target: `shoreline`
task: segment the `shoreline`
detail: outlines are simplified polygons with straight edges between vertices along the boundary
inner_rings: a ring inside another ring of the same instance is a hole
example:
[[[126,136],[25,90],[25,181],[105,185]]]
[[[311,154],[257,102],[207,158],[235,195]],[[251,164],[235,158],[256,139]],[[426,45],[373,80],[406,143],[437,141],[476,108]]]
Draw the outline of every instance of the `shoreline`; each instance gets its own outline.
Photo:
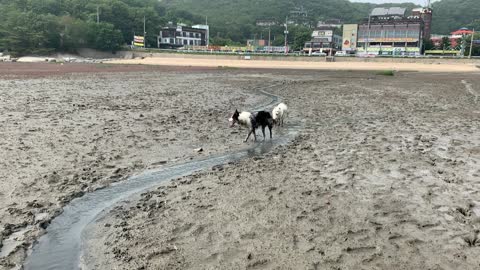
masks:
[[[267,69],[308,70],[322,70],[345,71],[382,71],[386,70],[401,71],[438,72],[446,73],[475,72],[480,72],[479,64],[463,64],[459,63],[437,64],[412,63],[392,62],[328,62],[296,61],[287,61],[277,60],[273,61],[261,60],[243,60],[203,58],[197,58],[185,56],[183,57],[167,57],[146,57],[143,59],[114,59],[104,62],[112,64],[120,64],[162,66],[193,67],[218,68]]]

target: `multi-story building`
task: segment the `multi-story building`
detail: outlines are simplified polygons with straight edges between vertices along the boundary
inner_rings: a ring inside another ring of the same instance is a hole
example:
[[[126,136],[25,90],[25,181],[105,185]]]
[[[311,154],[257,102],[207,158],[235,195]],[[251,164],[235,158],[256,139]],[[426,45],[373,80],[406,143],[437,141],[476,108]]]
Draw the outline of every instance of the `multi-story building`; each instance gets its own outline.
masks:
[[[423,20],[424,25],[423,30],[423,36],[424,40],[427,40],[431,38],[431,34],[432,14],[432,9],[428,6],[429,7],[417,8],[412,10],[412,16],[419,17]]]
[[[341,48],[342,40],[341,36],[334,34],[337,29],[336,27],[322,27],[320,28],[316,28],[313,32],[311,41],[305,43],[304,50],[306,52],[310,52],[319,51],[326,52],[330,53],[332,51],[336,51]]]
[[[391,7],[393,8],[377,8],[373,9],[368,19],[367,19],[358,26],[357,52],[379,55],[417,55],[421,54],[423,44],[424,32],[424,21],[418,16],[405,16],[406,8]]]
[[[355,53],[357,49],[358,28],[358,24],[346,24],[344,25],[343,26],[343,33],[342,50],[349,53]]]
[[[188,46],[208,46],[209,34],[209,25],[195,25],[191,27],[186,27],[188,26],[180,24],[176,26],[170,25],[161,29],[158,38],[158,48],[176,48]]]

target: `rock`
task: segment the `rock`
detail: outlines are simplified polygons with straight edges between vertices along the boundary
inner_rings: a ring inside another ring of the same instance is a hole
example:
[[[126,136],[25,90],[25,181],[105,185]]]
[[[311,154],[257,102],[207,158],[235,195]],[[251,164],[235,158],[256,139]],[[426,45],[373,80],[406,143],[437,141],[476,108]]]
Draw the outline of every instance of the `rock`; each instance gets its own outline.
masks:
[[[157,165],[162,165],[167,163],[167,161],[166,160],[162,160],[157,162],[152,163],[152,165],[156,166]]]
[[[203,148],[197,148],[193,150],[197,152],[199,153],[204,151]]]

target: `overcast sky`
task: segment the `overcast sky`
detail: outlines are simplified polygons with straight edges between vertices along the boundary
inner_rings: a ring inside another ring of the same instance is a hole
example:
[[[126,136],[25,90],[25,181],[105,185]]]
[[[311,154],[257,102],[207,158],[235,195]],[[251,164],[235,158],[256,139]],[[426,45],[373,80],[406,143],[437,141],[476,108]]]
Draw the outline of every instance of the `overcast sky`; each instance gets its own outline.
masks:
[[[399,3],[410,2],[421,5],[425,5],[427,1],[428,0],[349,0],[352,2],[367,2],[380,4],[381,3]],[[437,0],[433,0],[430,2],[434,2]]]

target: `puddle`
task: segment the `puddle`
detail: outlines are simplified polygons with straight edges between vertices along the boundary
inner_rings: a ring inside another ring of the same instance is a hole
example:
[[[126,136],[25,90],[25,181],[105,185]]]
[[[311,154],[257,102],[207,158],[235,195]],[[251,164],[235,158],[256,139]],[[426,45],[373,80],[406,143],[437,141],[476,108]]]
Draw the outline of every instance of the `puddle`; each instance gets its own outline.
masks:
[[[166,181],[189,175],[195,172],[208,169],[214,166],[237,161],[247,158],[264,154],[278,146],[287,144],[293,140],[303,126],[303,123],[288,125],[284,128],[276,129],[274,139],[255,143],[245,149],[230,153],[212,156],[201,160],[197,160],[146,172],[100,190],[87,194],[80,198],[75,199],[65,207],[63,213],[54,219],[47,229],[47,233],[40,238],[38,242],[33,248],[24,265],[24,269],[80,269],[79,265],[82,246],[82,233],[87,225],[99,218],[101,212],[105,213],[117,203],[128,198],[133,195],[159,185]],[[259,110],[281,101],[278,97],[260,90],[263,94],[268,96],[273,100],[269,103],[253,110]]]

